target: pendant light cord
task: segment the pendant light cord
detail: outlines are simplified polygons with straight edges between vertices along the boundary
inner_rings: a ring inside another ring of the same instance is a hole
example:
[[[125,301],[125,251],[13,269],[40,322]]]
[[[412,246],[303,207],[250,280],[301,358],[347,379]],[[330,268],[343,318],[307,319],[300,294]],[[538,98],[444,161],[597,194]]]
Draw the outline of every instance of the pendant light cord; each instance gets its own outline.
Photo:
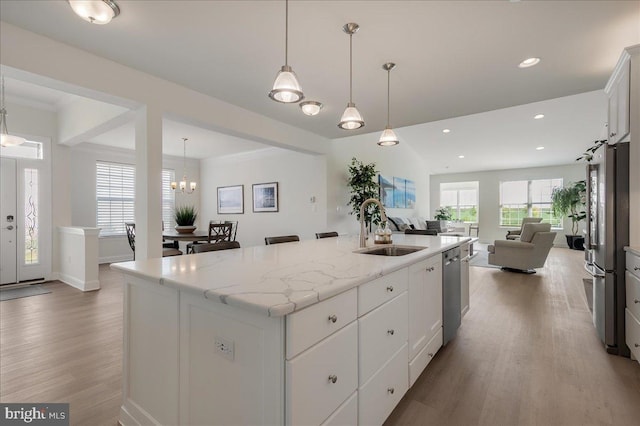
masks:
[[[352,37],[353,33],[349,34],[350,40],[350,97],[349,102],[351,105],[352,101]]]
[[[188,140],[187,138],[183,138],[183,178],[185,181],[186,183],[186,141]]]
[[[288,66],[288,0],[286,0],[285,3],[285,66]]]
[[[388,94],[387,111],[387,127],[390,127],[390,70],[388,70],[388,91],[387,96]]]

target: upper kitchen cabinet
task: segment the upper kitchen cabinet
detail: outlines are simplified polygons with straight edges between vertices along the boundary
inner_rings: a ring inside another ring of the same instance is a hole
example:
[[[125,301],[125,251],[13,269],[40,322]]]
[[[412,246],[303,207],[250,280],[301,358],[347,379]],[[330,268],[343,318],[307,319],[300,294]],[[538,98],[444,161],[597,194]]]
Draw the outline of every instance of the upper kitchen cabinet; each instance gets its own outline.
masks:
[[[608,96],[608,140],[610,145],[621,141],[625,141],[630,131],[630,80],[631,74],[630,70],[631,64],[630,56],[627,51],[623,51],[619,61],[605,89],[605,91]]]

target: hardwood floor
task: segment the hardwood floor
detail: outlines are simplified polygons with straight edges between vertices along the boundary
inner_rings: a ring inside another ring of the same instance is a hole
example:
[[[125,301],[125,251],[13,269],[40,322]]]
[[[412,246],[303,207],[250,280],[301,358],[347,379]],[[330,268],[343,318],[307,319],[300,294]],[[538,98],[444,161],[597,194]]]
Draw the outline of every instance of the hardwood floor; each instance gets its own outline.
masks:
[[[640,365],[628,359],[605,354],[597,337],[586,304],[583,287],[582,252],[553,248],[546,267],[534,275],[512,274],[489,268],[471,267],[471,309],[464,319],[455,339],[440,351],[387,421],[388,425],[640,425]],[[121,394],[122,317],[121,277],[104,265],[100,269],[101,291],[84,293],[61,283],[45,284],[53,293],[0,303],[0,402],[70,402],[72,425],[117,425]]]

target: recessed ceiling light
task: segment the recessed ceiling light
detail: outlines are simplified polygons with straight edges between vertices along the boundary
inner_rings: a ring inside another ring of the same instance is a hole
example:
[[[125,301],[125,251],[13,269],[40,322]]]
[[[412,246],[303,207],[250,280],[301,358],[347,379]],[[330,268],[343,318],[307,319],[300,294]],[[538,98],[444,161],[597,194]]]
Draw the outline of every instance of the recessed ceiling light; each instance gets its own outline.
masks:
[[[540,119],[544,118],[544,114],[538,114],[534,116],[534,119]]]
[[[460,155],[459,154],[458,158],[462,159],[466,157],[464,155]]]
[[[546,148],[543,146],[540,146],[536,147],[536,150],[543,150]]]
[[[442,132],[446,134],[446,133],[450,133],[451,130],[449,129],[443,129]]]
[[[519,64],[518,67],[523,68],[531,67],[532,66],[536,65],[540,62],[540,58],[533,57],[531,58],[526,59]]]

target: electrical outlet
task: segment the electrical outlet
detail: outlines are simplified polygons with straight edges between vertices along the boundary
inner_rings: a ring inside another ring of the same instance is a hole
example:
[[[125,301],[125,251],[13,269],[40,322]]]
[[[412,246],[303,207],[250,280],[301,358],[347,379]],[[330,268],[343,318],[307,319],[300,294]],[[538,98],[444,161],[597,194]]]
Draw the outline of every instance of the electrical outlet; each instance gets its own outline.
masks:
[[[214,346],[217,353],[222,356],[232,361],[234,360],[234,342],[218,337],[214,337]]]

